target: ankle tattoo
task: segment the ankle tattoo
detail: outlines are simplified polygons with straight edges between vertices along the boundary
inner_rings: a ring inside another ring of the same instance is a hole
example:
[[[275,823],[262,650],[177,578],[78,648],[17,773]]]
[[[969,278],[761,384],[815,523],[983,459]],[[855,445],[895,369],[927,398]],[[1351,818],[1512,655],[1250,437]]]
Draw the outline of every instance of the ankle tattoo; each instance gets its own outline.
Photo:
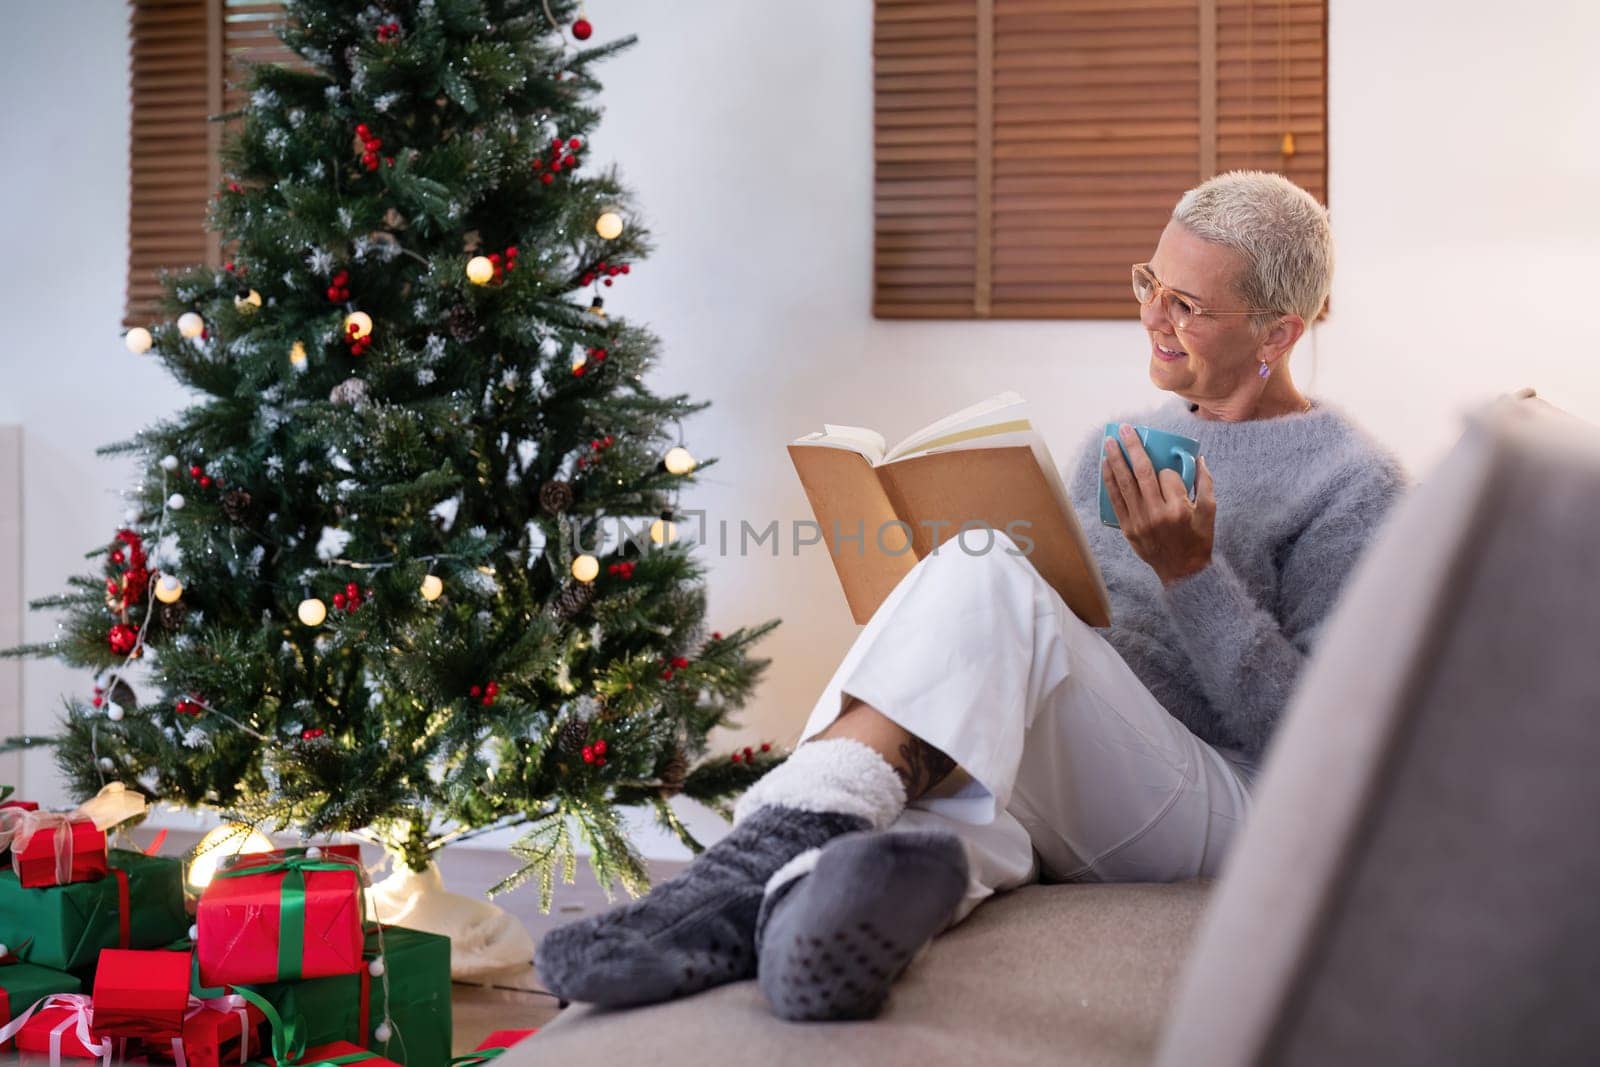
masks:
[[[901,763],[894,768],[904,784],[908,801],[915,799],[941,780],[955,768],[956,762],[945,753],[918,737],[912,736],[908,741],[901,744],[898,749]]]

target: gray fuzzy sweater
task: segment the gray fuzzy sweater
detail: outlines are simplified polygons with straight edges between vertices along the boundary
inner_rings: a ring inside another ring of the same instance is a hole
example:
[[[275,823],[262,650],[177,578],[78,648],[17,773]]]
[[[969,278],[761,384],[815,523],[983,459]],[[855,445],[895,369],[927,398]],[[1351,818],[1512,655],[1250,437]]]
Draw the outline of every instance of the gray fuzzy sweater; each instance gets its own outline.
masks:
[[[1259,420],[1228,422],[1199,418],[1181,397],[1173,396],[1155,408],[1106,419],[1167,429],[1197,440],[1213,475],[1217,510],[1212,563],[1165,589],[1151,567],[1136,555],[1120,530],[1099,521],[1098,487],[1105,427],[1098,424],[1083,446],[1067,481],[1073,504],[1104,575],[1111,598],[1112,625],[1101,632],[1165,708],[1197,736],[1215,746],[1251,776],[1348,575],[1390,508],[1411,484],[1399,460],[1333,404],[1313,398],[1310,412]]]

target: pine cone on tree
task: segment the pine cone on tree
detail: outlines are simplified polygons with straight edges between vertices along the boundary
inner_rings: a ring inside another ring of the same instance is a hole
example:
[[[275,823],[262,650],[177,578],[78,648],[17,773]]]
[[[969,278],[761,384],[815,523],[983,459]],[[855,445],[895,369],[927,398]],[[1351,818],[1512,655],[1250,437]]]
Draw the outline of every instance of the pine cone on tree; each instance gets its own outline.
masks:
[[[230,521],[237,525],[244,525],[248,520],[253,499],[250,493],[244,489],[234,488],[224,493],[221,500],[221,507],[224,513]]]
[[[657,772],[664,793],[676,793],[681,791],[689,769],[689,763],[685,752],[680,748],[675,750]]]
[[[539,490],[539,501],[542,508],[551,515],[561,515],[571,506],[573,499],[573,492],[569,483],[559,479],[552,479],[542,484]]]
[[[559,747],[563,752],[576,755],[581,751],[588,741],[590,729],[588,722],[576,719],[570,719],[559,729],[557,742]]]
[[[168,632],[176,632],[182,629],[187,617],[187,609],[181,601],[172,603],[160,605],[159,616],[162,625]]]
[[[555,605],[557,613],[563,620],[569,620],[585,609],[594,599],[595,593],[594,582],[569,582],[563,588],[556,598]]]
[[[475,338],[478,333],[478,324],[476,318],[470,309],[464,305],[457,305],[449,311],[447,318],[447,327],[452,337],[459,342],[466,342]]]

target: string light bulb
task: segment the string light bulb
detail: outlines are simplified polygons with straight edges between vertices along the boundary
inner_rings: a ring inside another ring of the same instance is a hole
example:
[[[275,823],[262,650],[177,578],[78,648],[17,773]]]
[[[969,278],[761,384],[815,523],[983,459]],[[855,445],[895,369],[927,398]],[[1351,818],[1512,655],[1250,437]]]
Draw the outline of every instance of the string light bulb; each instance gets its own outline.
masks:
[[[601,214],[596,221],[596,230],[600,237],[607,240],[612,240],[620,236],[624,228],[623,218],[615,211],[608,211]]]
[[[320,599],[313,597],[308,597],[299,603],[297,613],[300,622],[307,627],[315,627],[321,625],[326,618],[327,612],[326,604]]]
[[[422,581],[420,591],[424,600],[428,602],[436,601],[442,595],[443,589],[442,579],[433,574],[428,574]]]
[[[252,827],[239,823],[226,823],[214,828],[205,835],[197,847],[195,859],[190,864],[187,880],[192,887],[202,889],[210,884],[221,861],[237,855],[272,852],[275,846],[264,834]]]
[[[177,319],[177,325],[181,336],[189,339],[198,338],[205,328],[205,323],[201,316],[194,312],[186,312]]]
[[[581,582],[586,583],[594,581],[599,572],[599,564],[596,557],[586,553],[575,558],[571,566],[571,572],[574,578]]]
[[[237,310],[244,314],[252,314],[262,306],[262,298],[258,291],[252,288],[239,292],[234,299],[234,303]]]
[[[469,260],[466,266],[466,274],[470,282],[477,285],[486,285],[494,278],[494,268],[492,263],[486,256],[475,256]]]
[[[682,475],[690,473],[696,465],[696,461],[690,452],[682,446],[675,446],[666,453],[663,460],[666,471],[675,475]]]
[[[650,527],[650,536],[653,543],[657,545],[661,545],[677,540],[677,525],[672,520],[672,511],[663,511]]]
[[[289,354],[289,360],[292,366],[296,368],[302,368],[306,365],[307,359],[307,352],[304,343],[297,339],[291,346]]]
[[[344,323],[344,331],[346,336],[351,339],[360,340],[370,335],[373,328],[373,321],[367,313],[360,311],[355,311],[346,316]]]
[[[164,574],[157,583],[155,593],[157,600],[166,604],[176,603],[181,597],[184,591],[184,587],[179,579],[169,574]]]
[[[137,355],[143,354],[149,351],[153,345],[153,337],[149,330],[143,327],[134,327],[128,331],[125,337],[125,345],[130,352]]]
[[[606,315],[603,298],[599,296],[595,296],[588,310],[591,315],[601,319],[605,319]]]

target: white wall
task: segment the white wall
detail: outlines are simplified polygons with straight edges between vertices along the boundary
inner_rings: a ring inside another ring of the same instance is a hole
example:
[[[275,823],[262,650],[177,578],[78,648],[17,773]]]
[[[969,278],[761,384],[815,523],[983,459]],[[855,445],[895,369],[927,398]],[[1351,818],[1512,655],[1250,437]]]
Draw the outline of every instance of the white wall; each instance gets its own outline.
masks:
[[[637,32],[642,44],[600,70],[607,116],[586,162],[618,161],[659,242],[659,253],[607,292],[607,308],[649,325],[665,340],[654,387],[715,402],[685,429],[694,453],[722,458],[681,501],[730,522],[804,519],[810,514],[782,445],[824,421],[878,425],[892,439],[959,405],[1008,387],[1031,397],[1059,458],[1105,411],[1155,399],[1135,323],[885,323],[871,319],[871,5],[865,0],[803,5],[706,0],[678,5],[594,0],[588,11],[601,37]],[[1293,363],[1301,385],[1346,405],[1421,474],[1451,445],[1465,407],[1525,383],[1577,413],[1600,418],[1600,385],[1589,323],[1600,223],[1590,206],[1600,179],[1600,81],[1587,43],[1600,38],[1600,8],[1573,0],[1507,11],[1502,3],[1340,1],[1330,22],[1331,191],[1340,254],[1333,315]],[[3,245],[0,290],[10,328],[0,419],[26,428],[25,594],[50,593],[115,526],[129,466],[96,459],[92,450],[174,410],[183,398],[153,365],[128,356],[117,339],[124,256],[126,157],[124,3],[19,6],[0,49],[0,97],[14,102],[0,133]],[[708,558],[713,629],[778,617],[785,621],[759,649],[775,662],[745,717],[744,741],[790,741],[854,635],[825,552],[812,548],[798,558]],[[45,662],[25,668],[27,725],[47,730],[64,689],[86,690],[89,680]],[[30,793],[51,796],[49,762],[36,756],[27,767]],[[26,636],[48,638],[54,624],[30,616]]]

